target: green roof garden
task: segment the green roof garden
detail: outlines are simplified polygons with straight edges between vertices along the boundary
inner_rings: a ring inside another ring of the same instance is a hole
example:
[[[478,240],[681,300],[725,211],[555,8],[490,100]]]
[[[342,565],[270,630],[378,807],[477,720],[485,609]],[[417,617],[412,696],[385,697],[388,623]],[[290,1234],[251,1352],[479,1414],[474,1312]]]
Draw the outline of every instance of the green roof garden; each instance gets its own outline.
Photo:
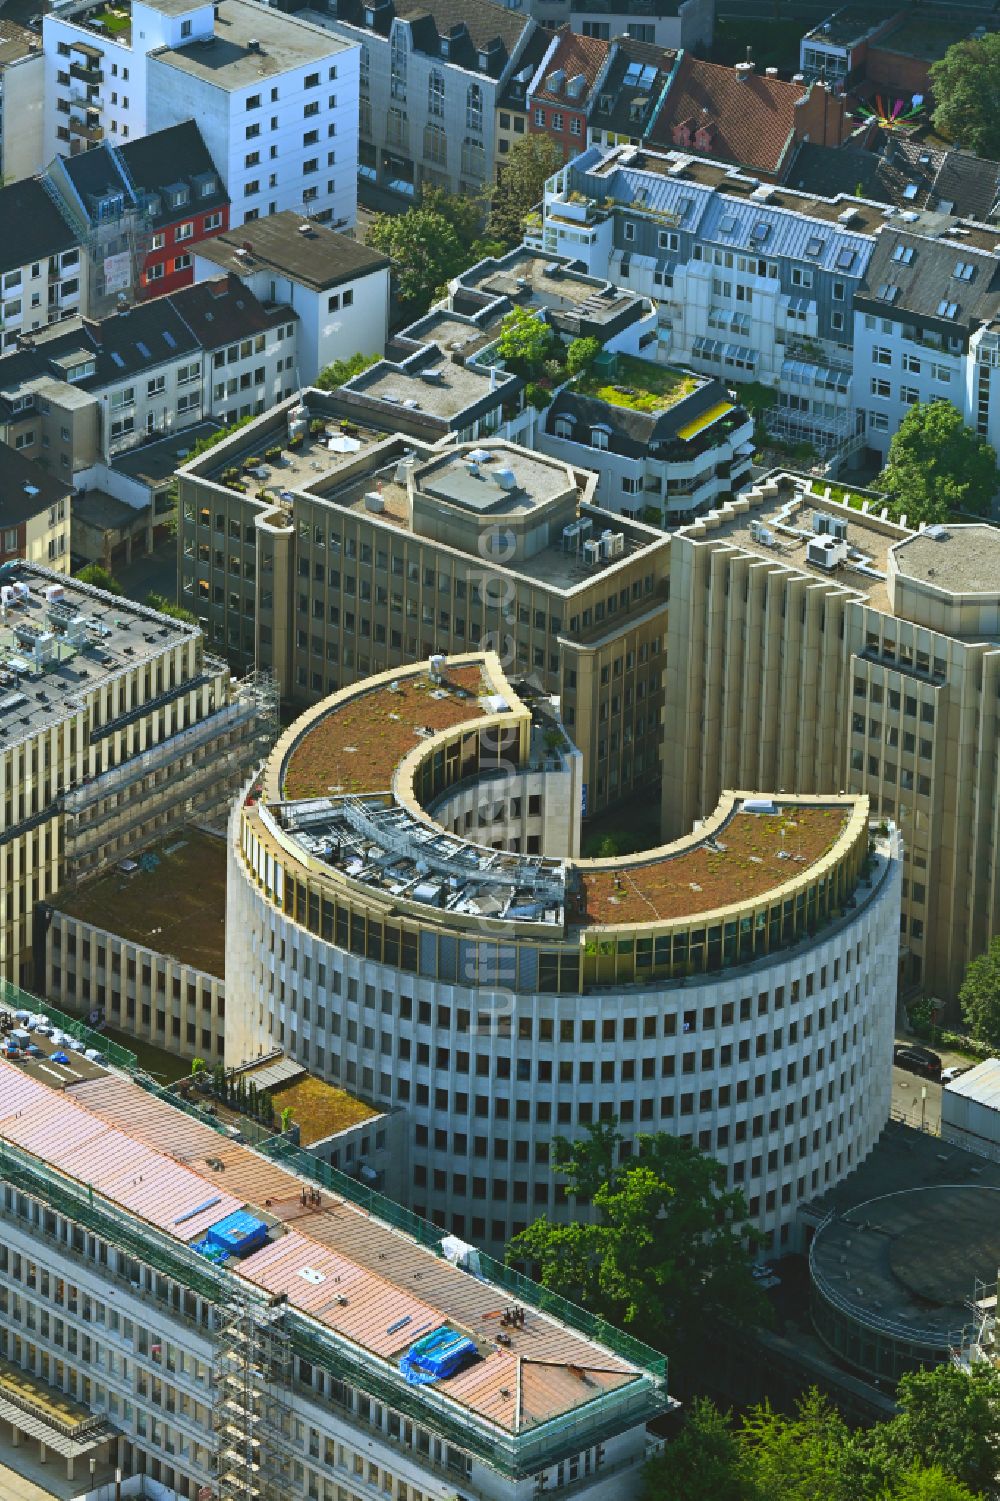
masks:
[[[689,395],[704,382],[704,377],[620,353],[613,356],[613,365],[607,356],[598,359],[592,368],[578,377],[574,387],[580,395],[597,399],[612,405],[646,413],[665,411]]]

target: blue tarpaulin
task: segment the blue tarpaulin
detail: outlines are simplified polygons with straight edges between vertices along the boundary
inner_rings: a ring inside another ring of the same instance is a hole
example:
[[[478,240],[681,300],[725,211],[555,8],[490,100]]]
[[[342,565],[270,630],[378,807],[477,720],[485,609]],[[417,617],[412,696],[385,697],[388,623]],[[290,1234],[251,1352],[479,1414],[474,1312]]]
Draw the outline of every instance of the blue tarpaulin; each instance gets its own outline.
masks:
[[[414,1343],[400,1360],[400,1369],[409,1384],[420,1385],[447,1378],[477,1355],[477,1349],[472,1340],[447,1326],[443,1326]]]

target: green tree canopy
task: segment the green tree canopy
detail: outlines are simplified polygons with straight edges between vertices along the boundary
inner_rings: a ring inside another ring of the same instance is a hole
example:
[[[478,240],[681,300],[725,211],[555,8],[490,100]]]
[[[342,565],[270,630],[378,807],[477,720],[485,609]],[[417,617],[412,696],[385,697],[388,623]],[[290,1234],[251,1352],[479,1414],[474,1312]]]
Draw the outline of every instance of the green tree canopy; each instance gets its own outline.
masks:
[[[709,1501],[757,1501],[749,1466],[745,1461],[729,1414],[721,1414],[709,1400],[696,1399],[692,1402],[683,1430],[664,1447],[662,1455],[645,1467],[641,1501]]]
[[[562,151],[552,139],[544,135],[527,135],[514,143],[500,173],[499,179],[492,192],[492,202],[486,226],[486,234],[509,250],[523,241],[526,216],[542,201],[545,181],[563,165]]]
[[[76,578],[81,582],[98,588],[110,593],[119,595],[123,593],[123,588],[110,572],[99,564],[93,563],[87,565],[76,574]]]
[[[399,297],[410,315],[417,316],[426,309],[451,278],[464,268],[467,262],[466,250],[452,224],[439,213],[420,207],[414,207],[401,214],[377,214],[373,220],[366,235],[367,243],[390,257],[393,263]]]
[[[969,962],[959,994],[959,999],[963,1016],[977,1039],[991,1046],[1000,1046],[1000,935],[991,941],[988,951]]]
[[[949,48],[941,59],[931,66],[929,75],[936,106],[932,117],[935,128],[954,142],[992,160],[1000,159],[1000,33],[990,32],[982,38],[962,40]]]
[[[348,358],[334,361],[320,372],[314,384],[322,390],[337,390],[349,380],[369,367],[381,357],[377,354],[366,355],[360,351]]]
[[[801,1396],[792,1415],[776,1412],[767,1404],[756,1407],[735,1427],[730,1414],[720,1414],[709,1401],[694,1401],[684,1428],[645,1469],[642,1501],[978,1501],[979,1493],[942,1461],[934,1440],[927,1455],[906,1457],[900,1433],[907,1414],[870,1429],[851,1432],[831,1404],[814,1389]],[[955,1414],[946,1414],[946,1436],[954,1429]],[[977,1432],[982,1432],[983,1414],[975,1418]],[[961,1468],[966,1456],[954,1455]]]
[[[145,603],[148,607],[168,616],[188,624],[194,625],[198,624],[197,616],[189,610],[171,601],[165,596],[154,591],[152,591],[146,595]]]
[[[556,333],[537,313],[523,307],[514,307],[503,319],[496,347],[499,355],[505,362],[508,368],[517,374],[527,377],[539,374],[547,359],[559,348],[560,342]]]
[[[889,510],[896,518],[905,514],[910,525],[945,522],[954,510],[960,509],[979,515],[988,513],[998,481],[995,450],[965,425],[960,413],[945,399],[912,406],[891,441],[887,463],[877,484],[889,493]]]
[[[743,1238],[750,1232],[743,1195],[726,1189],[726,1170],[718,1161],[666,1132],[637,1138],[637,1155],[621,1157],[622,1140],[615,1121],[593,1125],[578,1143],[554,1138],[554,1169],[567,1180],[567,1195],[578,1204],[593,1206],[594,1223],[555,1224],[542,1216],[511,1241],[508,1256],[538,1264],[542,1284],[675,1356],[701,1342],[706,1320],[718,1315],[741,1324],[762,1320],[768,1308],[751,1275]]]
[[[897,1389],[898,1416],[883,1428],[888,1450],[898,1471],[935,1464],[955,1480],[975,1491],[995,1493],[1000,1465],[1000,1371],[985,1363],[972,1366],[971,1371],[949,1364],[904,1374]]]
[[[574,376],[590,367],[600,352],[602,347],[599,341],[591,336],[574,338],[567,347],[566,364],[570,375]]]

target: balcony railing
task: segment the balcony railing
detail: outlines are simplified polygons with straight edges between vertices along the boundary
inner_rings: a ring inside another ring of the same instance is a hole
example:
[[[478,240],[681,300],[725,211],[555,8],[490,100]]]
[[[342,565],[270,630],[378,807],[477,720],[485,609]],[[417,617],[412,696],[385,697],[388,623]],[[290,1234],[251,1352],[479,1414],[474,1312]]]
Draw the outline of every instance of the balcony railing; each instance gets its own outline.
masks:
[[[102,68],[95,63],[71,61],[69,67],[69,72],[72,78],[91,86],[97,86],[103,83],[104,75]]]
[[[70,117],[69,124],[70,133],[86,140],[92,144],[99,144],[104,138],[104,130],[97,122],[92,123],[75,117]]]

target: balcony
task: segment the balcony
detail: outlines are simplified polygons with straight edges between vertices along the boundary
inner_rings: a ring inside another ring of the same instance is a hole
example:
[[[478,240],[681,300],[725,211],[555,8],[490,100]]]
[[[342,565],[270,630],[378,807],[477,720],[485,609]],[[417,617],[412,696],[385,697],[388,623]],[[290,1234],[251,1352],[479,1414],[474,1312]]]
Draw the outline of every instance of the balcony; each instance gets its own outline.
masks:
[[[104,138],[104,130],[96,120],[83,119],[71,116],[69,120],[69,129],[72,136],[80,137],[92,145],[99,144]]]
[[[71,92],[70,97],[71,108],[83,113],[95,113],[104,109],[104,101],[99,97],[91,97],[87,94],[79,92]],[[71,127],[73,122],[71,119]]]
[[[74,60],[69,64],[69,72],[72,78],[89,86],[94,87],[101,85],[104,80],[104,74],[102,68],[94,61],[83,62]]]

